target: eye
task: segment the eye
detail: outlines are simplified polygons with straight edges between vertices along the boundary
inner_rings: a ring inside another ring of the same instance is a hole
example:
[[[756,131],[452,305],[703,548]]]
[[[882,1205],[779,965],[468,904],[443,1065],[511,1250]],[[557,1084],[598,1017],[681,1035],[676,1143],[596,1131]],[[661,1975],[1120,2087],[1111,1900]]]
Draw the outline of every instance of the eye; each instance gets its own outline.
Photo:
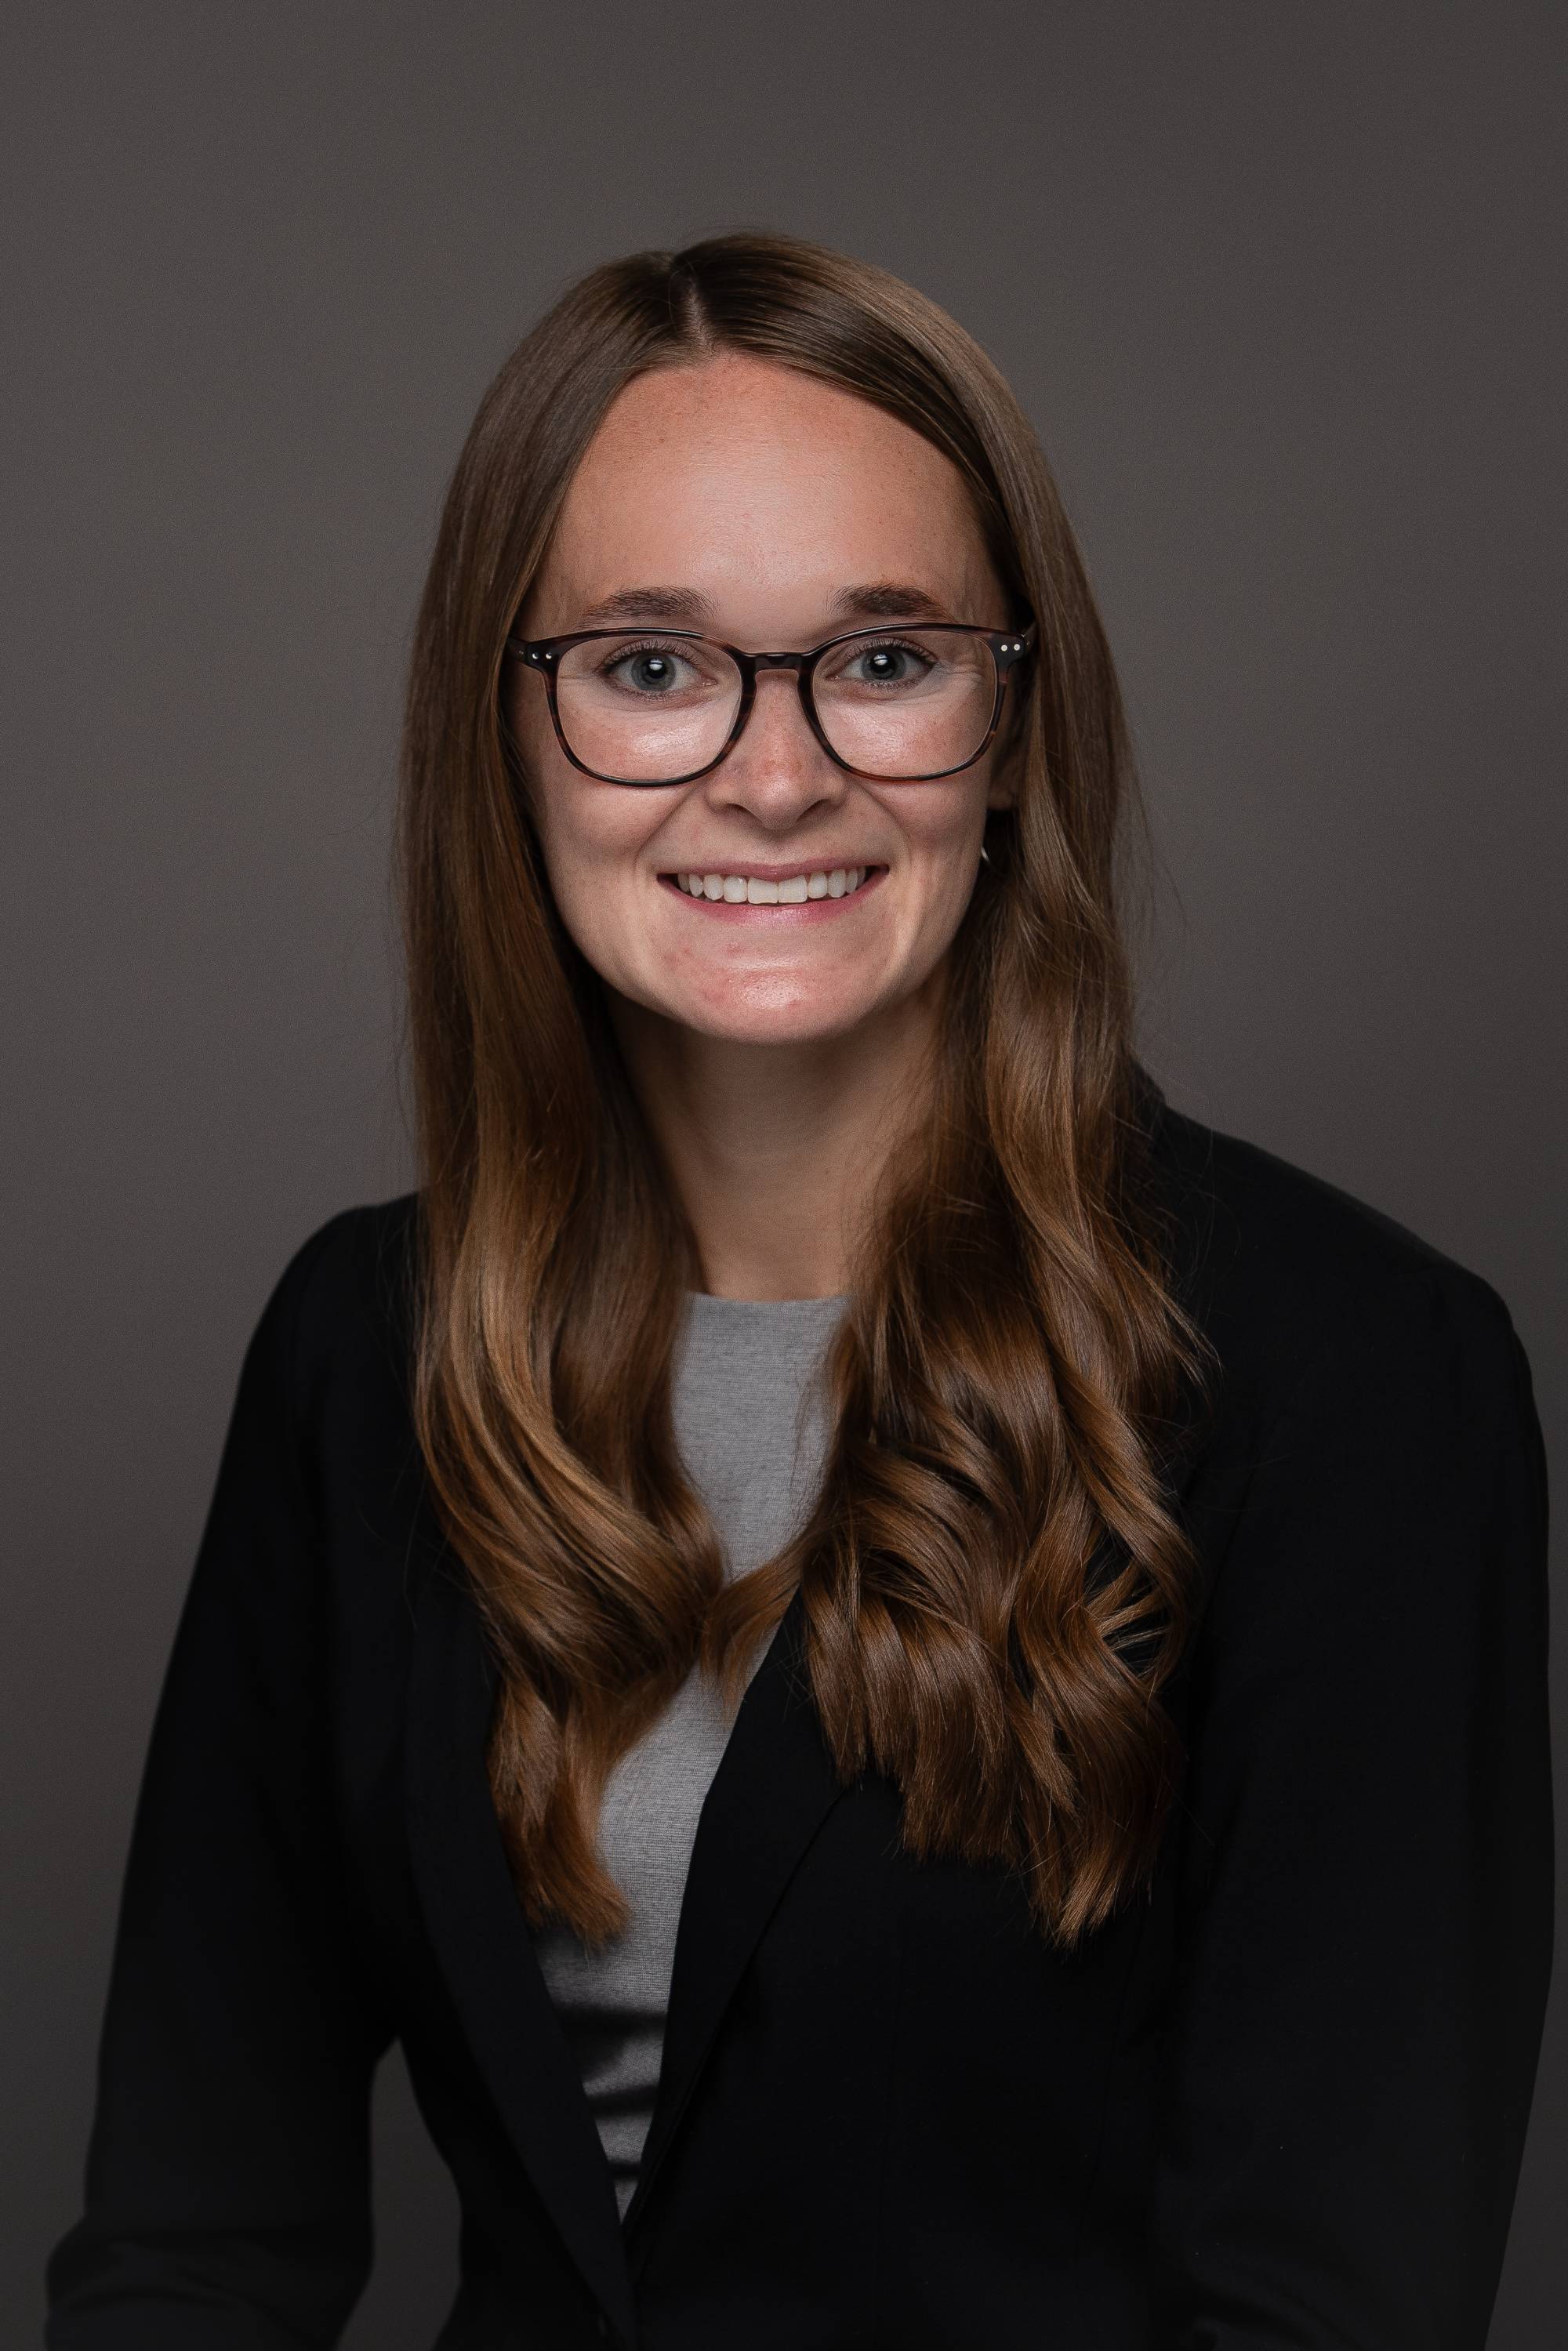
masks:
[[[648,650],[621,656],[614,664],[608,665],[609,674],[618,676],[622,683],[639,692],[665,693],[676,684],[682,666],[674,655],[660,650]]]
[[[594,674],[605,685],[637,698],[664,699],[680,694],[711,687],[716,681],[718,662],[703,643],[677,643],[667,641],[649,640],[629,643],[623,641],[599,647]]]
[[[844,656],[835,664],[831,674],[834,684],[893,689],[923,684],[937,663],[936,653],[905,639],[873,642],[845,649]]]

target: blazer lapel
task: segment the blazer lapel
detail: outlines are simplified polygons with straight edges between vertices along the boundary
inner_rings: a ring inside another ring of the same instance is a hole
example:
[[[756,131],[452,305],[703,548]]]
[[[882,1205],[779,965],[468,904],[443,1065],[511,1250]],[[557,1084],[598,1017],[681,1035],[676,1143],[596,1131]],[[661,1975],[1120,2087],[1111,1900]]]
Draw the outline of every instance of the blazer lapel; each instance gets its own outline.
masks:
[[[746,1965],[800,1859],[833,1804],[843,1795],[812,1704],[805,1666],[803,1602],[797,1591],[750,1682],[701,1812],[680,1912],[659,2089],[636,2188],[625,2221],[634,2272],[640,2272],[650,2241],[644,2222],[649,2199]]]
[[[513,1885],[487,1781],[485,1752],[497,1674],[470,1595],[447,1553],[435,1558],[422,1582],[409,1681],[405,1730],[411,1858],[427,1931],[488,2089],[535,2187],[589,2289],[628,2345],[635,2339],[632,2289],[613,2185],[577,2068],[549,1997]]]

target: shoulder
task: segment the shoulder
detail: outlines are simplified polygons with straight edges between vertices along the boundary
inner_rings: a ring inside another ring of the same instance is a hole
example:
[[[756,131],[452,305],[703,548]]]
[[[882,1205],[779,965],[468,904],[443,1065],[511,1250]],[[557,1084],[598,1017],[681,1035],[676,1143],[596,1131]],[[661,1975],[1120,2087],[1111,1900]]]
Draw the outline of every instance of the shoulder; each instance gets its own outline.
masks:
[[[275,1282],[249,1349],[251,1378],[267,1384],[292,1423],[300,1451],[324,1468],[324,1458],[382,1457],[389,1446],[401,1456],[406,1449],[408,1379],[413,1337],[418,1238],[418,1195],[410,1192],[382,1202],[345,1207],[313,1230],[293,1249]]]
[[[1492,1283],[1391,1214],[1262,1146],[1181,1113],[1160,1098],[1149,1129],[1157,1198],[1166,1220],[1177,1291],[1217,1353],[1225,1379],[1251,1422],[1272,1420],[1315,1367],[1359,1362],[1368,1375],[1421,1381],[1434,1376],[1439,1357],[1463,1353],[1474,1369],[1510,1386],[1518,1379],[1521,1353],[1507,1304]]]
[[[1493,1640],[1503,1611],[1516,1628],[1521,1677],[1544,1631],[1547,1470],[1530,1364],[1504,1299],[1488,1280],[1376,1207],[1257,1144],[1166,1109],[1152,1139],[1186,1302],[1220,1360],[1214,1426],[1189,1462],[1184,1510],[1215,1580],[1205,1648],[1211,1667],[1249,1655],[1261,1687],[1278,1691],[1279,1659],[1322,1690],[1344,1687],[1359,1658],[1425,1659],[1429,1688],[1464,1672],[1463,1647]],[[1354,1620],[1360,1646],[1348,1649],[1342,1633]],[[1435,1653],[1444,1640],[1456,1645],[1446,1664]]]
[[[405,1311],[417,1249],[418,1194],[411,1192],[380,1202],[349,1207],[333,1215],[301,1240],[282,1270],[277,1286],[298,1319],[302,1336],[319,1343],[367,1319],[384,1323]]]

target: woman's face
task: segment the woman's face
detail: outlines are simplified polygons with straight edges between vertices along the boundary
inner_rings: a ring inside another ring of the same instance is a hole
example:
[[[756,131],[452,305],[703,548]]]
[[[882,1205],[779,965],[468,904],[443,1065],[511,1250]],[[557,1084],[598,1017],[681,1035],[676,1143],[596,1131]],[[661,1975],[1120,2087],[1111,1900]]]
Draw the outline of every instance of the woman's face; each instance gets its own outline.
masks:
[[[864,781],[837,768],[812,737],[789,672],[762,672],[743,736],[713,772],[684,784],[635,789],[596,780],[574,768],[553,737],[543,679],[517,672],[514,707],[548,878],[567,931],[612,990],[683,1028],[731,1041],[794,1042],[843,1035],[908,998],[936,973],[972,893],[987,807],[1011,802],[993,749],[964,772],[930,783]],[[638,378],[614,402],[578,468],[520,625],[529,638],[601,626],[693,629],[750,652],[806,649],[857,625],[942,619],[1002,629],[1015,624],[955,466],[913,430],[865,401],[768,361],[730,354]],[[768,905],[691,896],[676,876],[783,877],[869,868],[866,883],[854,892]]]

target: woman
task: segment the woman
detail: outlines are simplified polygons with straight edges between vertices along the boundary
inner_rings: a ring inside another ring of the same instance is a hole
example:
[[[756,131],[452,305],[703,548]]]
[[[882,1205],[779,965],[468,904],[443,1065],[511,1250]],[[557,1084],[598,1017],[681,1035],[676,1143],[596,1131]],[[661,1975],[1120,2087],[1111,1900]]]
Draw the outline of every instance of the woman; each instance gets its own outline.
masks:
[[[1520,2164],[1551,1956],[1543,1457],[1526,1359],[1498,1292],[1412,1233],[1301,1170],[1175,1113],[1135,1058],[1114,872],[1129,760],[1111,655],[1043,457],[998,371],[951,319],[888,276],[791,240],[734,236],[593,272],[525,340],[487,393],[452,483],[418,626],[407,718],[402,852],[423,1162],[417,1195],[330,1221],[286,1270],[255,1337],[152,1742],[122,1902],[83,2214],[49,2262],[51,2351],[270,2351],[337,2342],[371,2261],[366,2122],[373,2068],[394,2037],[463,2199],[462,2277],[444,2351],[607,2342],[654,2351],[820,2346],[1481,2346]]]

